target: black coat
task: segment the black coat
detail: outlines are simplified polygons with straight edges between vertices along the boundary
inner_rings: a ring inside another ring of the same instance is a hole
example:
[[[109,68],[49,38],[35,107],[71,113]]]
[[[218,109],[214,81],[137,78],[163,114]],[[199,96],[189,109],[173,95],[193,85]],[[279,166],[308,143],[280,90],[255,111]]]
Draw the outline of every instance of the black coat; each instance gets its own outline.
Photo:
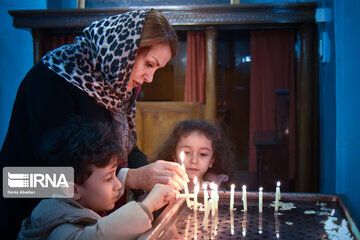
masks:
[[[30,70],[21,83],[19,87],[13,108],[8,130],[0,155],[1,167],[10,166],[47,166],[48,162],[42,162],[39,158],[39,150],[43,135],[48,131],[53,129],[65,123],[72,116],[76,115],[80,116],[83,121],[94,122],[92,121],[112,122],[110,112],[85,93],[71,84],[48,68],[40,61]],[[14,239],[19,231],[22,219],[29,216],[29,215],[40,199],[6,199],[2,198],[1,206],[2,226],[4,228],[1,234],[7,233],[8,239]],[[128,164],[130,168],[136,168],[147,164],[146,156],[136,147],[128,157]]]

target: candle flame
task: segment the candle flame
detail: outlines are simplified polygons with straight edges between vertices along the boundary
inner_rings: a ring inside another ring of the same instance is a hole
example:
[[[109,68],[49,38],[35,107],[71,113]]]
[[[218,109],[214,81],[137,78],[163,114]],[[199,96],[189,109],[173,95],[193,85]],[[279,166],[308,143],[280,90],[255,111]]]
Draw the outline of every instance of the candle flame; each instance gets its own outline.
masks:
[[[263,191],[263,187],[261,187],[260,186],[259,191]]]
[[[246,185],[243,185],[242,188],[244,190],[246,190]]]
[[[184,163],[185,155],[184,151],[181,151],[180,154],[180,158],[182,165]]]
[[[277,187],[280,187],[280,181],[277,182]]]
[[[231,187],[232,189],[235,188],[235,184],[231,184]]]
[[[200,188],[196,175],[194,178],[194,190],[195,194],[198,194],[199,190],[199,186]]]
[[[335,209],[332,209],[331,214],[332,217],[335,213]]]

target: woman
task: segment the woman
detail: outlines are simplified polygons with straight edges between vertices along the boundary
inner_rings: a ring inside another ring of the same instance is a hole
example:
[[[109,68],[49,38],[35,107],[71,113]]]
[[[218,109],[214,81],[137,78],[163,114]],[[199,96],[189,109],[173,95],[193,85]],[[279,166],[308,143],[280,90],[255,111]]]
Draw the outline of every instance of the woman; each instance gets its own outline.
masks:
[[[129,154],[127,165],[136,169],[122,168],[118,174],[118,178],[124,185],[126,189],[139,189],[150,191],[156,183],[163,183],[172,185],[177,190],[182,188],[182,183],[187,177],[178,164],[160,161],[147,165],[146,158],[136,146],[136,132],[134,123],[136,98],[143,83],[151,83],[155,71],[164,66],[176,54],[178,43],[176,34],[165,18],[158,11],[145,9],[125,13],[94,22],[88,27],[84,29],[81,36],[77,37],[74,44],[65,45],[46,54],[28,73],[20,85],[15,101],[8,131],[1,153],[1,166],[43,166],[48,164],[39,160],[39,149],[42,137],[46,132],[63,124],[74,115],[80,116],[83,121],[89,122],[98,121],[114,123],[117,127],[117,132],[122,135],[124,140],[123,145]],[[9,218],[13,217],[19,220],[27,215],[37,201],[30,206],[24,207],[27,212],[10,214]],[[13,222],[8,218],[8,224],[14,223],[17,231],[20,227],[19,222]]]

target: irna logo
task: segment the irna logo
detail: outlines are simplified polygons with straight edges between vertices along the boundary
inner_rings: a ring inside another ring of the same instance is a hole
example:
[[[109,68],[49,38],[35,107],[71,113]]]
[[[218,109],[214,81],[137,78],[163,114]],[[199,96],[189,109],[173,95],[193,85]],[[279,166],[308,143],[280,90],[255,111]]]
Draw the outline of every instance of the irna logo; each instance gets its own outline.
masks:
[[[71,167],[3,167],[3,197],[8,198],[52,198],[73,197],[74,191],[73,187],[74,177],[74,169]]]
[[[41,174],[32,174],[12,173],[8,172],[8,186],[12,188],[28,188],[26,187],[34,188],[42,186],[40,187],[46,188],[50,185],[52,187],[58,188],[61,187],[69,187],[69,185],[66,179],[65,174],[55,174],[55,173],[51,175],[46,173],[45,174],[39,173]]]

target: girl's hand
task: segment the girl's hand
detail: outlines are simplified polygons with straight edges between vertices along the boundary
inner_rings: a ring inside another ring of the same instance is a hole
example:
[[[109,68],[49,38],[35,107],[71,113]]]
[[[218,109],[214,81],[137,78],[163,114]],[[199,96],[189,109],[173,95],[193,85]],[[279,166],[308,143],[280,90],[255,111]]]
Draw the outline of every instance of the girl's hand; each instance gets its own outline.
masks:
[[[162,184],[156,184],[151,191],[143,201],[142,203],[152,212],[156,211],[162,207],[171,200],[175,198],[176,196],[177,191],[174,190],[171,186]]]

